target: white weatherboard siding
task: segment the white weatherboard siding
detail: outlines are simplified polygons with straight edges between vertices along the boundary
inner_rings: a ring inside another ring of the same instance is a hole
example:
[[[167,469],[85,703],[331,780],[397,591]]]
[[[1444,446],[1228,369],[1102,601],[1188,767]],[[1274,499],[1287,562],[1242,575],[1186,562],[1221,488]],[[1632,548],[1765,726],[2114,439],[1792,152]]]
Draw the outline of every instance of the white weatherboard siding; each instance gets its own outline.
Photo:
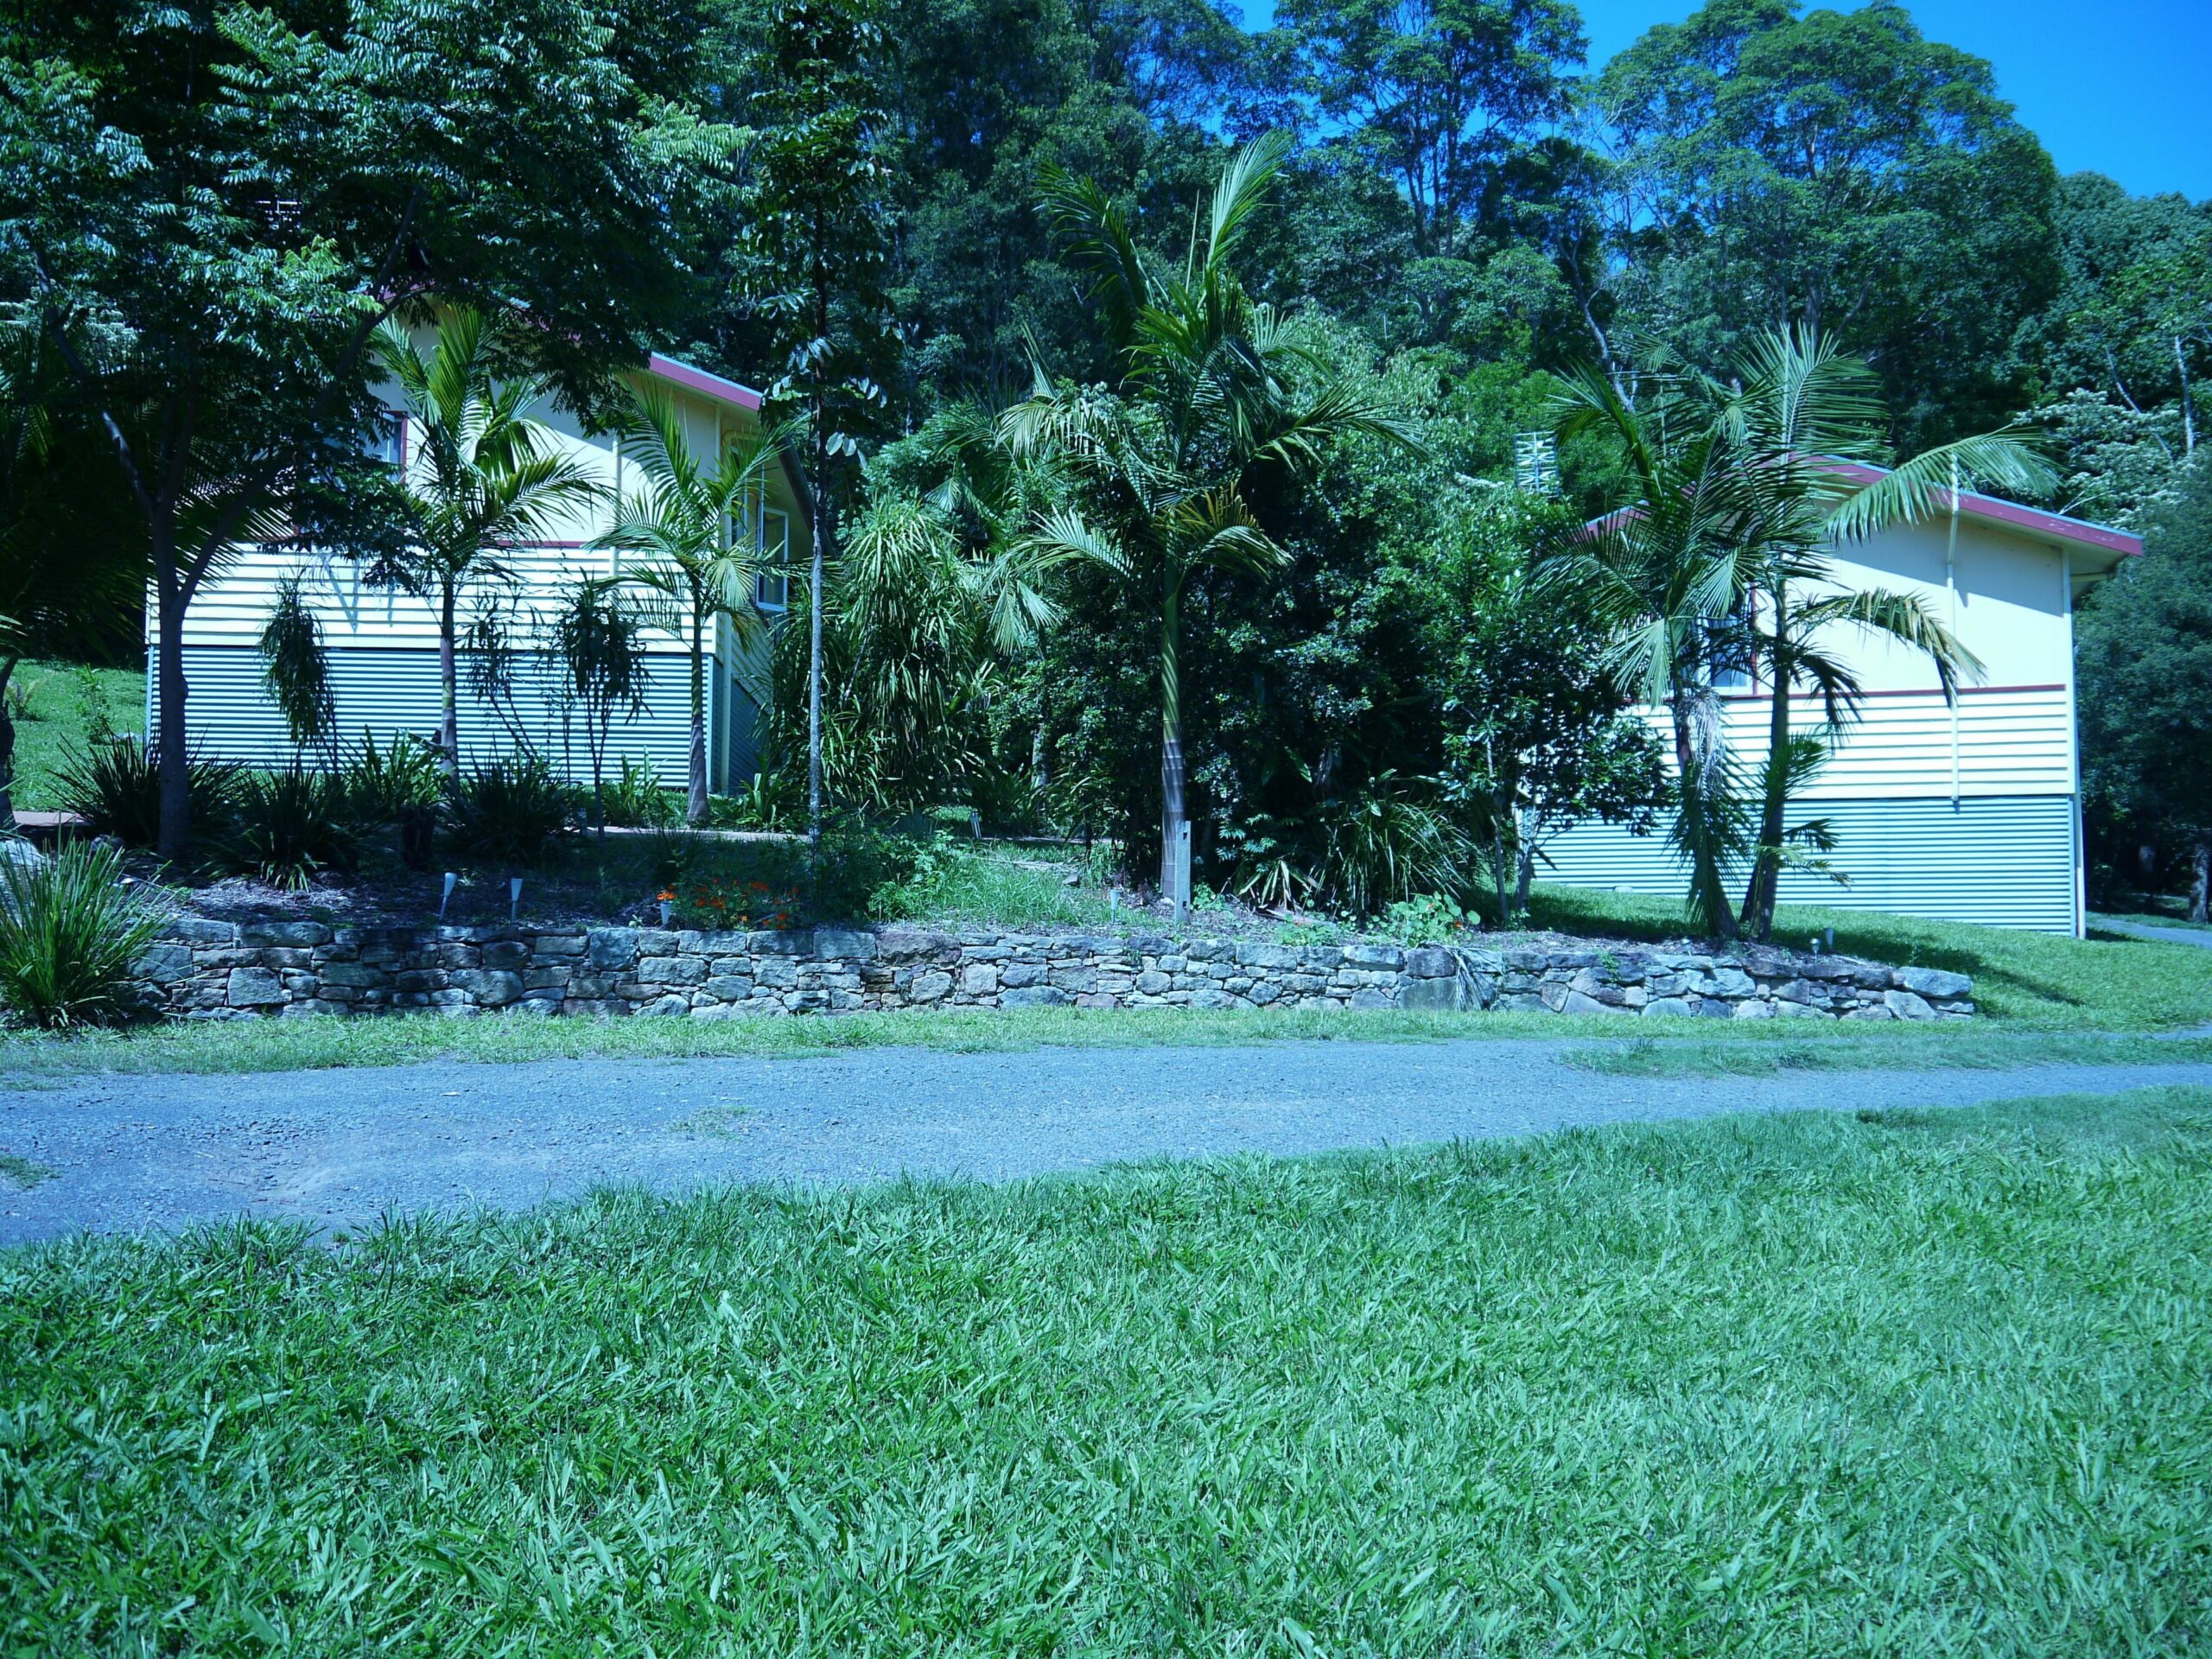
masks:
[[[1857,630],[1836,629],[1825,643],[1850,664],[1867,694],[1823,771],[1790,809],[1789,825],[1825,817],[1839,837],[1831,861],[1853,879],[1847,887],[1804,872],[1783,874],[1781,899],[2070,933],[2081,929],[2077,763],[2075,749],[2072,596],[2093,557],[2107,570],[2118,556],[2107,550],[2075,558],[2075,528],[2055,519],[2050,531],[1976,516],[1971,496],[1967,512],[1892,530],[1849,549],[1834,562],[1838,585],[1849,590],[1877,587],[1916,594],[1982,664],[1954,704],[1944,697],[1924,657]],[[1662,835],[1640,838],[1608,825],[1580,825],[1551,846],[1547,880],[1679,897],[1686,880]],[[1723,717],[1729,747],[1750,780],[1766,753],[1771,701],[1756,689],[1725,696]],[[1802,733],[1819,725],[1820,705],[1793,696],[1792,730]],[[1663,735],[1671,729],[1663,711],[1651,716]]]
[[[433,600],[368,582],[364,566],[345,558],[286,547],[247,548],[205,584],[186,615],[187,729],[198,753],[260,765],[282,765],[293,756],[289,735],[267,695],[257,645],[282,582],[296,575],[322,631],[336,696],[338,732],[349,747],[369,731],[381,747],[404,732],[428,739],[439,725],[438,621]],[[495,556],[505,578],[478,582],[460,601],[457,626],[464,633],[483,593],[503,591],[526,613],[548,611],[578,579],[621,575],[620,556],[589,544],[612,524],[613,494],[640,488],[640,470],[610,435],[586,433],[569,412],[547,402],[531,411],[569,458],[610,493],[599,501],[573,507],[534,544]],[[689,654],[684,636],[669,628],[648,629],[648,710],[614,723],[606,769],[618,776],[624,759],[651,763],[665,786],[681,787],[689,772]],[[705,683],[710,788],[741,787],[758,766],[757,709],[739,682],[760,648],[741,642],[725,620],[710,639]],[[658,359],[648,378],[674,399],[695,451],[705,457],[758,425],[752,393]],[[590,764],[579,732],[563,732],[559,713],[527,691],[518,700],[531,739],[575,779],[588,779]],[[464,760],[487,760],[514,747],[497,716],[468,692],[464,652],[458,710]],[[769,478],[766,508],[796,523],[792,478],[779,470]],[[149,703],[156,665],[154,616],[149,597],[147,621]],[[412,423],[397,423],[400,451],[412,454]],[[520,670],[525,683],[543,671],[526,656]],[[383,396],[396,410],[395,388],[385,386]],[[432,337],[422,330],[416,344],[427,352]]]
[[[1828,819],[1840,841],[1831,861],[1853,879],[1846,887],[1820,875],[1786,871],[1779,886],[1781,902],[1876,911],[2065,934],[2075,931],[2075,828],[2071,796],[1964,798],[1955,810],[1948,798],[1821,801],[1792,816],[1795,823],[1814,816]],[[1540,868],[1540,880],[1680,898],[1686,880],[1662,830],[1638,838],[1615,826],[1586,823],[1566,833],[1548,849],[1556,868]]]

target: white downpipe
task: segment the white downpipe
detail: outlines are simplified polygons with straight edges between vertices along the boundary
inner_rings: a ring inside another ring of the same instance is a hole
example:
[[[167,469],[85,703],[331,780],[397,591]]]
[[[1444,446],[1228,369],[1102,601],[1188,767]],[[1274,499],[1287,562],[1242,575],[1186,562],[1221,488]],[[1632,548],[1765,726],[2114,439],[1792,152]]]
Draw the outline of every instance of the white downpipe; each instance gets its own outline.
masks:
[[[1955,458],[1951,466],[1950,506],[1945,572],[1948,608],[1948,626],[1955,639],[1959,636],[1959,594],[1955,568],[1960,517],[1960,477]],[[1948,702],[1951,774],[1951,803],[1955,813],[1961,805],[1961,695],[1958,688],[1954,686]]]
[[[2074,655],[2071,557],[2071,545],[2062,543],[2061,612],[2066,621],[2066,718],[2068,772],[2070,795],[2074,887],[2075,937],[2086,938],[2086,846],[2082,800],[2075,664]]]

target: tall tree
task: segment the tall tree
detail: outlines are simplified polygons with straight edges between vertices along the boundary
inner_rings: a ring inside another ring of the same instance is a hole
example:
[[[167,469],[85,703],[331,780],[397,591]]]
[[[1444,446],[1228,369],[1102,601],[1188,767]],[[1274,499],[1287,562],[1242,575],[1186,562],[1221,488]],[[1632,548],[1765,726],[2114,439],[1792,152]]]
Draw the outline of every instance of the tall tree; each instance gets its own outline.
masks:
[[[2190,874],[2190,918],[2206,922],[2212,887],[2212,767],[2204,763],[2203,712],[2212,701],[2212,467],[2202,460],[2185,469],[2179,499],[2160,514],[2145,539],[2145,553],[2096,591],[2081,619],[2079,663],[2086,792],[2100,803],[2180,842]]]
[[[1760,550],[1749,614],[1744,620],[1743,654],[1767,690],[1770,732],[1760,780],[1760,823],[1740,917],[1745,933],[1762,940],[1770,932],[1781,874],[1795,849],[1785,821],[1789,798],[1808,756],[1823,759],[1827,741],[1855,716],[1863,695],[1848,653],[1837,650],[1840,637],[1883,639],[1927,659],[1948,698],[1981,665],[1917,594],[1837,582],[1829,553],[1895,526],[1929,517],[1966,486],[1994,486],[2016,494],[2044,495],[2056,480],[2050,468],[2013,434],[1978,435],[1923,452],[1868,485],[1834,462],[1882,454],[1886,415],[1871,366],[1809,330],[1780,332],[1756,341],[1738,362],[1721,410],[1732,432]],[[1802,692],[1817,697],[1824,723],[1808,747],[1792,725],[1793,699]]]
[[[1326,122],[1348,125],[1351,137],[1399,185],[1412,209],[1415,251],[1423,257],[1464,254],[1471,232],[1502,222],[1511,167],[1523,148],[1567,113],[1570,94],[1569,70],[1581,62],[1585,48],[1579,16],[1568,0],[1285,0],[1276,7],[1277,22],[1289,32],[1300,65],[1299,87]]]
[[[767,430],[729,444],[719,457],[702,459],[694,452],[676,403],[656,386],[638,389],[620,425],[626,455],[636,464],[645,481],[617,504],[613,523],[598,542],[638,560],[623,574],[659,594],[676,609],[689,656],[690,722],[686,817],[694,824],[703,823],[709,810],[705,664],[710,631],[728,618],[741,639],[757,637],[766,625],[756,602],[758,579],[767,569],[758,528],[769,474],[780,454],[780,438]]]
[[[378,418],[368,382],[372,338],[385,316],[426,294],[531,309],[557,374],[580,386],[642,353],[645,330],[686,308],[698,290],[693,253],[721,204],[712,182],[729,141],[675,102],[694,71],[695,10],[648,0],[362,0],[338,10],[313,0],[249,8],[223,0],[92,0],[85,5],[17,9],[0,32],[0,287],[35,308],[99,424],[146,530],[156,619],[162,853],[181,857],[190,837],[182,639],[188,607],[239,541],[273,528],[337,545],[376,544],[359,517],[373,481],[356,448]]]
[[[398,385],[413,440],[397,482],[406,505],[406,540],[401,550],[372,568],[372,579],[399,585],[432,602],[438,630],[441,704],[437,747],[449,777],[461,768],[456,665],[461,604],[484,583],[515,580],[509,557],[600,498],[601,488],[530,412],[550,390],[545,378],[524,374],[499,380],[494,366],[503,354],[498,330],[478,310],[461,307],[439,319],[433,350],[425,357],[403,327],[387,326],[378,336],[378,357]]]
[[[754,71],[760,134],[748,157],[752,187],[738,251],[741,302],[766,323],[783,359],[781,372],[770,389],[771,404],[793,410],[808,460],[810,512],[808,787],[810,837],[819,843],[823,809],[822,747],[823,593],[834,524],[836,474],[860,454],[860,440],[880,418],[887,399],[879,378],[888,351],[888,312],[880,286],[887,253],[886,186],[876,76],[882,39],[876,0],[773,0]]]
[[[1160,704],[1161,887],[1173,887],[1178,838],[1186,818],[1181,663],[1183,599],[1194,574],[1211,569],[1265,573],[1285,556],[1253,517],[1246,486],[1269,468],[1309,468],[1329,440],[1357,432],[1414,445],[1403,427],[1297,350],[1281,316],[1249,298],[1231,264],[1246,226],[1262,207],[1288,145],[1274,134],[1236,152],[1221,174],[1179,277],[1159,276],[1135,244],[1126,213],[1092,181],[1053,170],[1046,175],[1046,194],[1071,259],[1090,276],[1090,296],[1123,362],[1119,390],[1049,381],[1041,367],[1033,396],[1007,413],[1003,431],[1016,451],[1058,453],[1090,488],[1087,501],[1043,515],[1030,533],[1036,543],[1123,572],[1157,619]]]
[[[1627,170],[1635,211],[1618,224],[1629,264],[1619,281],[1636,320],[1709,368],[1719,368],[1757,333],[1794,325],[1813,327],[1875,359],[1897,426],[1917,445],[2003,423],[2020,404],[2024,385],[2010,346],[2016,329],[2044,306],[2058,282],[2052,164],[1999,95],[1987,62],[1922,35],[1902,5],[1881,0],[1856,10],[1800,12],[1798,0],[1713,0],[1681,23],[1656,26],[1606,66],[1595,92]]]

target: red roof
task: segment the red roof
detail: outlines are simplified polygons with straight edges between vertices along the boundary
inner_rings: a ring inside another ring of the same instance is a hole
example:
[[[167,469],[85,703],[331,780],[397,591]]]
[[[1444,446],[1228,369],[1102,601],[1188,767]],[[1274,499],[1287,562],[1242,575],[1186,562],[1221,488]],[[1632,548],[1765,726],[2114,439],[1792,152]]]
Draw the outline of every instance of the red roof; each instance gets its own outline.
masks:
[[[2143,538],[2132,533],[1971,491],[1959,491],[1957,507],[1961,515],[2027,531],[2038,536],[2127,556],[2139,556],[2143,550]],[[1867,485],[1887,474],[1885,469],[1862,463],[1837,461],[1831,463],[1838,474]],[[1951,509],[1951,491],[1939,488],[1933,493],[1936,501],[1946,512]]]
[[[757,412],[763,403],[762,394],[747,386],[658,353],[653,353],[649,357],[648,368],[654,374],[696,394]]]

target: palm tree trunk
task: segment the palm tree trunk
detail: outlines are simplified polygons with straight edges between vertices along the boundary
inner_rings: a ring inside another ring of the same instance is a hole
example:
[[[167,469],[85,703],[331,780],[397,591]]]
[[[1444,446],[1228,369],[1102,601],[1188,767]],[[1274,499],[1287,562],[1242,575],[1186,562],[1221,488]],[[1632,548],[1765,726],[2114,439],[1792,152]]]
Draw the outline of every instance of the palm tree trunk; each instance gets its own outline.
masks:
[[[1162,845],[1160,888],[1163,894],[1173,895],[1176,890],[1178,842],[1185,819],[1185,773],[1179,700],[1179,588],[1171,577],[1164,591],[1160,650],[1162,708]]]
[[[12,790],[16,734],[14,722],[7,708],[6,692],[21,659],[11,653],[0,661],[0,834],[12,831],[15,824]]]
[[[1770,715],[1769,744],[1758,845],[1744,903],[1742,922],[1744,933],[1760,943],[1770,938],[1777,897],[1782,840],[1784,830],[1788,777],[1787,753],[1791,736],[1789,677],[1781,654],[1777,652]]]
[[[442,707],[437,741],[443,766],[449,778],[458,776],[457,677],[454,583],[448,578],[442,580],[439,641]]]
[[[1694,921],[1721,939],[1733,939],[1737,935],[1736,916],[1727,897],[1715,845],[1715,832],[1707,785],[1682,695],[1678,691],[1671,704],[1680,803],[1680,840],[1692,859],[1691,913]]]
[[[159,801],[157,850],[165,861],[181,862],[190,851],[191,810],[185,704],[187,684],[181,660],[185,596],[175,569],[173,551],[165,553],[156,531],[157,680],[156,731]]]
[[[687,822],[695,826],[705,821],[709,807],[704,689],[703,642],[704,618],[699,594],[694,587],[690,661],[690,736],[686,815]]]

